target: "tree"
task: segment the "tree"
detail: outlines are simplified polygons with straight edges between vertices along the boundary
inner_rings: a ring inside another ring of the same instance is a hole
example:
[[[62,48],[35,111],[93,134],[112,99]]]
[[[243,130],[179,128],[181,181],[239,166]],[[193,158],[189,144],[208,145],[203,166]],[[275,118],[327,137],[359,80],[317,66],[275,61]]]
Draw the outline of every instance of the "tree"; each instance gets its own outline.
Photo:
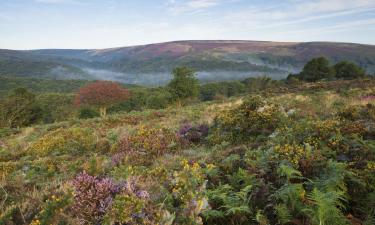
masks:
[[[1,117],[0,122],[3,126],[12,128],[17,127],[27,126],[32,124],[38,121],[41,115],[41,111],[40,107],[36,104],[35,95],[24,88],[17,88],[11,92],[9,96],[2,100],[0,107]]]
[[[100,117],[106,117],[107,108],[128,99],[130,95],[129,91],[117,83],[109,81],[96,81],[85,86],[80,89],[77,94],[75,100],[75,104],[79,106],[84,105],[99,107],[100,111]]]
[[[338,63],[337,62],[334,67],[337,79],[338,78],[347,79],[351,79],[360,78],[365,76],[365,70],[359,66],[352,62],[346,61],[342,61]]]
[[[189,98],[194,98],[198,96],[199,94],[199,81],[195,78],[195,74],[194,71],[187,67],[178,67],[173,70],[173,78],[170,82],[167,87],[173,98],[173,99],[179,103],[183,100],[185,100]]]
[[[220,84],[218,83],[209,83],[201,86],[200,91],[200,99],[203,101],[209,101],[214,100],[215,96],[219,93],[220,89]]]
[[[328,59],[324,57],[317,57],[319,58],[314,58],[307,63],[300,74],[300,78],[306,81],[313,82],[324,79],[331,78],[334,76],[334,71],[332,67],[330,67]]]

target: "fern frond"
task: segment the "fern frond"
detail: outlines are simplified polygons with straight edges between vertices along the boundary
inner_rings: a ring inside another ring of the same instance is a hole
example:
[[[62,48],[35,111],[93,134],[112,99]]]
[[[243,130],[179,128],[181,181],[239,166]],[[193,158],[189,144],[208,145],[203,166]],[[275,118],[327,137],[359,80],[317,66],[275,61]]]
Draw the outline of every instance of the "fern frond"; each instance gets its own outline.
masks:
[[[348,224],[348,222],[340,209],[344,209],[344,205],[341,203],[345,200],[343,192],[322,192],[315,188],[308,196],[313,205],[313,206],[305,211],[309,216],[313,223],[313,224],[326,225],[341,225]]]
[[[292,215],[290,214],[289,210],[285,204],[279,204],[275,206],[275,208],[279,223],[281,224],[285,224],[289,223],[292,219]]]
[[[277,171],[280,177],[286,177],[289,182],[292,179],[302,179],[303,177],[301,172],[297,170],[290,166],[283,164],[281,164],[278,169],[278,171]]]

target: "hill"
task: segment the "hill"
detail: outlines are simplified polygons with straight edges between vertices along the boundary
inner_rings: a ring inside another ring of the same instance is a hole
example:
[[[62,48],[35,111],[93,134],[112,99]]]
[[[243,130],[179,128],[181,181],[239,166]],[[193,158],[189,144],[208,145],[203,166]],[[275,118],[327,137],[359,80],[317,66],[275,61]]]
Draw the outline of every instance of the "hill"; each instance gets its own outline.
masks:
[[[165,84],[170,78],[170,72],[174,67],[182,65],[191,67],[198,71],[198,76],[200,80],[211,81],[241,79],[251,76],[257,76],[266,74],[276,79],[284,78],[290,73],[298,72],[307,61],[314,57],[325,56],[333,62],[344,60],[354,61],[370,73],[375,72],[375,46],[349,43],[317,42],[297,43],[250,41],[178,41],[156,44],[106,49],[68,50],[70,49],[54,49],[23,51],[0,50],[0,74],[6,75],[21,76],[46,77],[56,79],[106,79],[129,83],[148,85]]]
[[[244,97],[237,97],[220,101],[193,104],[178,108],[170,107],[159,110],[148,110],[114,114],[106,118],[77,119],[46,125],[0,130],[0,224],[12,225],[19,224],[200,224],[214,225],[235,224],[304,224],[308,225],[323,224],[339,225],[346,224],[374,224],[375,181],[375,97],[374,80],[359,80],[310,83],[287,86],[260,92]]]

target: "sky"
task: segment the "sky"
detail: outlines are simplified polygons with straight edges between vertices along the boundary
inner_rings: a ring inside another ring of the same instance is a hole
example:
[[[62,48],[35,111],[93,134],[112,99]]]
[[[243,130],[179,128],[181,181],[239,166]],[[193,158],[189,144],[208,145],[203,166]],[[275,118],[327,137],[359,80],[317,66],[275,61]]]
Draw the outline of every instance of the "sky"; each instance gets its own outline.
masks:
[[[95,48],[95,49],[138,45],[180,40],[251,40],[301,42],[310,41],[330,41],[375,44],[375,0],[0,0],[0,48],[11,49],[34,49],[57,48],[82,49]]]

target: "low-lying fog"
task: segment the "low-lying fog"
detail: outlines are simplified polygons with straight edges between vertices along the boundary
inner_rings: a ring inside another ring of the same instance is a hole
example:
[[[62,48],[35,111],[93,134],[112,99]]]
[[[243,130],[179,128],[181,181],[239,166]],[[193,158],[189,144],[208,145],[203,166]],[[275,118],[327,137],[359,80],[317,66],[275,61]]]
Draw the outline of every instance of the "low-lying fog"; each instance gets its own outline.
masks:
[[[110,80],[130,84],[134,84],[152,86],[157,86],[164,85],[172,79],[172,75],[169,73],[124,73],[111,71],[107,70],[86,68],[85,67],[84,71],[90,75],[92,79],[105,80]],[[197,72],[197,78],[204,82],[220,81],[237,80],[242,80],[249,77],[266,76],[264,75],[271,77],[275,79],[281,79],[285,78],[288,74],[277,73],[269,74],[271,73],[266,74],[263,72],[244,72],[222,71],[217,71],[213,72]]]

